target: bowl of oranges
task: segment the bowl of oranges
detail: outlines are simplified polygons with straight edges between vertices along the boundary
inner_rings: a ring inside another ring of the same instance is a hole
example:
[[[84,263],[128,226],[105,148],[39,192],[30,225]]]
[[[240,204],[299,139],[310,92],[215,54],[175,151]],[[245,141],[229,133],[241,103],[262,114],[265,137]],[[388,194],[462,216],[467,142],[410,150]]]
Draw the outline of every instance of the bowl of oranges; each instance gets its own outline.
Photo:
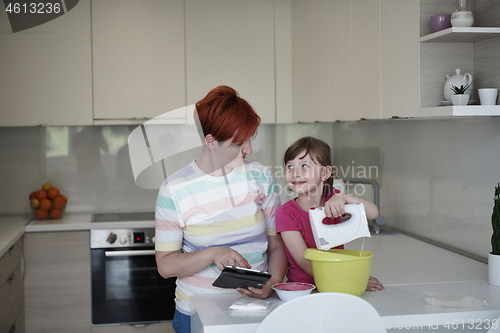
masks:
[[[30,202],[30,206],[35,216],[38,220],[42,220],[50,218],[53,219],[60,219],[65,209],[67,201],[67,197],[61,194],[58,188],[53,186],[49,182],[42,185],[40,190],[33,191],[29,196]]]

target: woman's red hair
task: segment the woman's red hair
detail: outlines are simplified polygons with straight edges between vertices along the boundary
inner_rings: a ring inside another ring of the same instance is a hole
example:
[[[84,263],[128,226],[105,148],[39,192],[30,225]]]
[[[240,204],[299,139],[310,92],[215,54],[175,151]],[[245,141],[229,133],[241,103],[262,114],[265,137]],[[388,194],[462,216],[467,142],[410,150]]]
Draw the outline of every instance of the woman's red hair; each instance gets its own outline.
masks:
[[[218,142],[223,142],[229,139],[234,135],[233,142],[240,143],[245,141],[255,135],[261,119],[246,100],[240,97],[236,91],[230,87],[221,85],[213,89],[201,100],[196,105],[196,109],[200,123],[204,136],[211,134]]]

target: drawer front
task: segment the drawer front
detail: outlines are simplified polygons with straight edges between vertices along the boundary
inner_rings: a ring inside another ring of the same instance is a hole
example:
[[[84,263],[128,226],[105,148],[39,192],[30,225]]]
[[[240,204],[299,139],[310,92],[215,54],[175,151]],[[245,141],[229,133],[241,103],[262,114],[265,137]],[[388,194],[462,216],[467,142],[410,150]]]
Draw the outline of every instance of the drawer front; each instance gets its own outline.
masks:
[[[23,305],[23,294],[20,265],[13,272],[8,280],[0,288],[0,332],[8,332],[21,314]]]
[[[8,280],[9,276],[13,273],[15,269],[20,263],[20,259],[22,248],[22,241],[21,239],[13,245],[0,259],[0,287]]]

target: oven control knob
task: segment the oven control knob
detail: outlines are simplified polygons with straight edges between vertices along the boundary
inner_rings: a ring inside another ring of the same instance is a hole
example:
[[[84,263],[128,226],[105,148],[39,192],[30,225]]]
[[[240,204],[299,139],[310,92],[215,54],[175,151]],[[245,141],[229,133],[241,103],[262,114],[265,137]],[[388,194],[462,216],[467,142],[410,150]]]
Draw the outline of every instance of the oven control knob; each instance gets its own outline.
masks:
[[[107,243],[108,241],[111,245],[112,244],[116,241],[117,237],[117,235],[116,234],[111,232],[108,237],[107,239]]]
[[[120,238],[120,240],[119,240],[122,245],[126,243],[126,238]]]

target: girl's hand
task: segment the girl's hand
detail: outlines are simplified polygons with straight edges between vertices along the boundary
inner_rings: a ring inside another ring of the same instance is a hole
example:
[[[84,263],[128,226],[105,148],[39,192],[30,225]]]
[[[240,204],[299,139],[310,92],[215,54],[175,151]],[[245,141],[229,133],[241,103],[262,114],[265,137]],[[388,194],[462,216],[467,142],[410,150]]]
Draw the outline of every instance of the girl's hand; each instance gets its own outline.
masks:
[[[378,291],[383,290],[386,288],[374,277],[370,276],[366,290],[367,291]]]
[[[326,216],[330,218],[334,218],[343,216],[345,213],[345,209],[346,199],[343,193],[338,193],[334,195],[324,204],[324,211]]]
[[[251,266],[245,258],[240,254],[236,251],[232,249],[227,247],[220,246],[212,248],[213,254],[213,261],[221,272],[225,266],[235,266],[245,268],[251,268]]]

